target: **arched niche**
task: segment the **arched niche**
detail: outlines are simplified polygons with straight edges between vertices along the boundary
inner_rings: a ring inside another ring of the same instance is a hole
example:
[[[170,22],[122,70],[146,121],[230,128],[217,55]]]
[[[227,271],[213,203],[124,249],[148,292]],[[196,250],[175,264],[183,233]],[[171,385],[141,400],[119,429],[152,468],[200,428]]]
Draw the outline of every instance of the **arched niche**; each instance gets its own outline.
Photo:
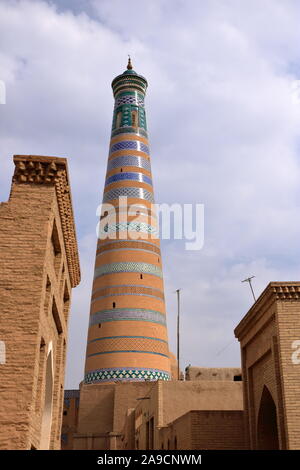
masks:
[[[52,349],[50,349],[47,358],[46,365],[45,388],[45,398],[42,416],[41,432],[40,447],[41,450],[48,450],[50,446],[50,441],[52,418],[53,396],[53,366]]]
[[[257,425],[257,446],[259,450],[274,450],[279,449],[278,429],[277,424],[277,418],[276,405],[270,392],[268,388],[264,386],[261,398],[258,416]]]

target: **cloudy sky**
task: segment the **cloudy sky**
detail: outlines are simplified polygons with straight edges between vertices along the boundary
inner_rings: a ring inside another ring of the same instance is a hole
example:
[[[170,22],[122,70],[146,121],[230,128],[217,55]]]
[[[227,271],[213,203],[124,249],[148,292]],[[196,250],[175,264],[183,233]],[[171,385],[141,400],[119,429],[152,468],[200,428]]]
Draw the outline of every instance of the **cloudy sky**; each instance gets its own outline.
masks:
[[[175,353],[176,296],[174,290],[182,287],[182,368],[189,364],[201,366],[236,366],[240,364],[238,343],[233,334],[233,329],[252,304],[250,289],[240,281],[250,275],[255,275],[254,288],[258,296],[270,280],[297,280],[300,276],[299,240],[300,168],[299,142],[300,132],[300,28],[300,3],[296,0],[253,0],[249,2],[237,0],[130,0],[89,0],[25,1],[0,0],[0,79],[6,83],[7,103],[0,106],[1,119],[0,134],[0,201],[7,201],[13,169],[12,154],[35,154],[68,157],[82,271],[82,282],[73,292],[72,313],[69,332],[67,375],[66,387],[76,388],[82,380],[96,239],[96,209],[102,195],[110,134],[113,104],[110,81],[125,69],[128,52],[132,57],[134,68],[148,79],[149,87],[146,101],[156,199],[160,203],[201,203],[205,205],[205,245],[201,251],[186,251],[183,241],[163,241],[162,246],[170,344]]]

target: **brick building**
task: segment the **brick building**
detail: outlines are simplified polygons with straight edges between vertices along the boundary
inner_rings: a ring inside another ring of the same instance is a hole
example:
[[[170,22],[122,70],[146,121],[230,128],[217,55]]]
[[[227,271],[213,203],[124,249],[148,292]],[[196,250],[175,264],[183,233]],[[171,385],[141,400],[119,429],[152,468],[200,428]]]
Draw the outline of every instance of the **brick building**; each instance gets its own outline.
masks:
[[[5,348],[5,354],[0,365],[1,382],[0,399],[0,449],[59,449],[61,432],[68,317],[70,308],[71,290],[79,283],[80,277],[79,262],[66,158],[18,155],[14,157],[15,168],[9,200],[0,204],[0,339]]]
[[[272,282],[267,287],[253,306],[235,329],[235,333],[241,344],[241,354],[244,389],[244,398],[247,446],[251,449],[300,449],[300,437],[299,433],[300,421],[300,296],[300,282]]]

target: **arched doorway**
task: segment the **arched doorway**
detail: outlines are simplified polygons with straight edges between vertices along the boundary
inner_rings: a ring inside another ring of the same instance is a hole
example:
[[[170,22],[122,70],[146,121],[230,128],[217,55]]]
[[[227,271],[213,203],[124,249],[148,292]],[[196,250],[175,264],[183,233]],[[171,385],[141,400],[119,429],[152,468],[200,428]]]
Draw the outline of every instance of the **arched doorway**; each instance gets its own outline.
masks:
[[[50,349],[47,359],[46,366],[45,389],[45,399],[42,418],[41,432],[40,449],[43,450],[48,450],[50,445],[50,439],[52,419],[53,390],[53,382],[52,359],[52,351]]]
[[[279,444],[277,423],[276,406],[271,394],[266,386],[264,387],[261,398],[260,406],[258,415],[257,430],[257,446],[259,450],[274,450],[279,449]]]

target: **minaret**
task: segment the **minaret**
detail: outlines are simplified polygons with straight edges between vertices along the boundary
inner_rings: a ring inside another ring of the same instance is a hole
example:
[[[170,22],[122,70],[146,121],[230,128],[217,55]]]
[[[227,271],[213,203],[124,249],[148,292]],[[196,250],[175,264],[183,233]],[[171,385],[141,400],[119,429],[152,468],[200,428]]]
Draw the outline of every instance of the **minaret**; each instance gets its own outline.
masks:
[[[170,363],[167,333],[160,245],[156,216],[153,206],[154,200],[144,100],[147,87],[146,79],[134,71],[129,57],[127,70],[113,80],[112,85],[115,103],[106,177],[103,200],[103,204],[111,204],[110,208],[102,207],[95,265],[91,304],[85,371],[85,383],[89,384],[119,381],[170,380]]]

